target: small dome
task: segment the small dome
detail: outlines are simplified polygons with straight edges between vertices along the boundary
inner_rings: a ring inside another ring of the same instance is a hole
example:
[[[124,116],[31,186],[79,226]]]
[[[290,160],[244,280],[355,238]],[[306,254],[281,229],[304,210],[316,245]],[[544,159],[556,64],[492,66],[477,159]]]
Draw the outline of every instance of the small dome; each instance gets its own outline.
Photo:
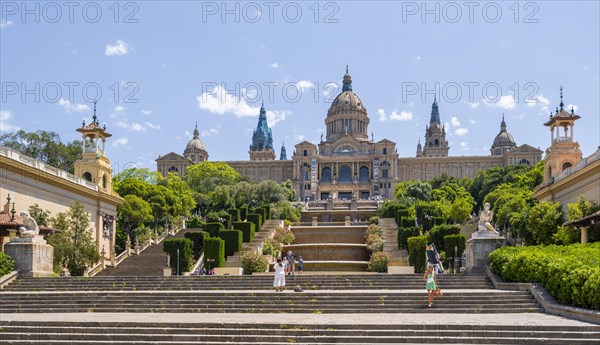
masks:
[[[516,143],[513,137],[509,132],[505,131],[501,131],[495,138],[493,142],[493,146],[503,146],[508,144],[509,145],[516,145]]]
[[[195,151],[202,150],[206,151],[205,147],[201,140],[199,138],[199,132],[196,124],[196,127],[193,134],[193,139],[190,140],[186,146],[184,153],[186,153],[190,151]]]
[[[328,116],[331,116],[341,114],[356,114],[367,115],[366,110],[362,102],[358,96],[351,90],[347,90],[339,94],[332,103],[328,111]]]

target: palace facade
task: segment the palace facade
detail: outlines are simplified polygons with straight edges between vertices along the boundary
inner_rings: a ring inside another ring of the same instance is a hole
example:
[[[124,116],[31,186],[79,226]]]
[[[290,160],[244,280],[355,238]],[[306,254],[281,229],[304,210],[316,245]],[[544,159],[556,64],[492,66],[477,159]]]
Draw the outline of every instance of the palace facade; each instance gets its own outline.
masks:
[[[313,200],[333,198],[338,199],[367,199],[376,197],[393,198],[396,183],[411,180],[428,180],[443,174],[458,177],[475,177],[477,171],[493,167],[519,163],[533,165],[541,160],[542,151],[526,144],[518,146],[507,128],[506,122],[502,119],[499,132],[492,143],[490,156],[449,156],[449,147],[444,126],[441,120],[437,100],[433,101],[430,121],[425,130],[424,145],[418,143],[415,157],[402,158],[398,155],[395,142],[387,139],[376,141],[369,137],[368,127],[370,120],[365,105],[353,90],[352,79],[346,67],[341,93],[335,98],[327,112],[325,119],[326,135],[316,144],[306,141],[295,144],[291,159],[287,159],[286,147],[282,146],[279,160],[275,160],[276,156],[271,129],[268,127],[265,108],[261,106],[257,127],[254,131],[247,161],[227,161],[237,172],[255,181],[273,180],[280,182],[290,179],[300,198]],[[208,154],[195,129],[193,138],[187,145],[183,155],[172,152],[156,159],[158,171],[165,176],[170,171],[183,175],[188,166],[208,159]]]

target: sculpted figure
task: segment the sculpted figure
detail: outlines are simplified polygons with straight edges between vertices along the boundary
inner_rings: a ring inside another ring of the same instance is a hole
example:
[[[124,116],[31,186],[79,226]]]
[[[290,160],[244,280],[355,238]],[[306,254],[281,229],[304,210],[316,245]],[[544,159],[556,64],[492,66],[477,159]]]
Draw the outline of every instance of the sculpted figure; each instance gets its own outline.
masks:
[[[485,202],[484,207],[484,208],[481,212],[479,217],[478,226],[478,231],[491,231],[495,232],[495,230],[491,222],[493,218],[493,211],[490,210],[490,204]]]
[[[34,237],[34,236],[39,234],[39,228],[35,219],[30,216],[27,212],[23,211],[20,214],[23,220],[23,226],[19,227],[19,231],[20,237]]]

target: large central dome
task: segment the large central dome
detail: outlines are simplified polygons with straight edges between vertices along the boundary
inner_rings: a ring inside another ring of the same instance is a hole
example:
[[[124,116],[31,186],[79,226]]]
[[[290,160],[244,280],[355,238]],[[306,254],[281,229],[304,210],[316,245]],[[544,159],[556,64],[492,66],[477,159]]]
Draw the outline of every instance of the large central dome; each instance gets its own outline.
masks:
[[[358,140],[368,140],[368,126],[369,120],[366,109],[360,98],[352,90],[352,80],[348,70],[348,66],[346,66],[346,72],[343,78],[343,84],[342,91],[335,99],[328,110],[325,122],[327,129],[327,141],[332,142],[348,135]]]
[[[346,68],[346,74],[344,75],[342,92],[338,95],[332,103],[328,111],[327,116],[330,116],[342,114],[358,114],[362,115],[367,116],[367,113],[363,103],[358,96],[352,90],[352,81],[351,77],[348,72],[348,68]]]

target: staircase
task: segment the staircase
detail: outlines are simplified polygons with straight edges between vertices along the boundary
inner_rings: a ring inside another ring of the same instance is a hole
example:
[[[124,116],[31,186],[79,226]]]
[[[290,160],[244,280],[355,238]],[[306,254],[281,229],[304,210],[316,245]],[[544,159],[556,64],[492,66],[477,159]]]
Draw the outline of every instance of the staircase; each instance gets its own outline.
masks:
[[[444,290],[444,296],[436,298],[433,308],[427,307],[422,275],[357,274],[339,275],[306,275],[286,276],[287,286],[301,285],[305,291],[299,294],[288,290],[282,293],[270,292],[273,276],[191,276],[169,277],[60,277],[19,279],[0,291],[0,343],[21,344],[95,344],[104,343],[127,344],[247,344],[332,343],[355,344],[390,343],[534,344],[596,344],[600,334],[600,326],[543,314],[543,310],[528,291],[493,290],[487,277],[482,275],[440,275],[437,282]]]
[[[123,277],[140,276],[163,276],[163,268],[168,267],[167,262],[167,258],[163,250],[163,243],[152,245],[139,254],[131,256],[126,259],[116,267],[108,267],[95,276],[119,276]],[[198,229],[182,229],[173,236],[179,238],[184,237],[184,234],[188,231],[193,231]]]
[[[270,238],[274,235],[276,226],[283,227],[284,225],[283,220],[270,220],[265,221],[262,226],[261,230],[255,233],[253,242],[249,243],[243,243],[242,252],[236,252],[232,255],[226,257],[225,267],[242,267],[241,259],[244,252],[253,251],[258,251],[262,254],[262,247],[263,243],[266,239]]]
[[[409,266],[408,258],[408,254],[406,250],[402,250],[398,248],[397,229],[397,224],[393,218],[382,218],[379,220],[379,224],[381,227],[382,236],[384,241],[384,246],[383,251],[388,253],[390,256],[390,261],[387,266]]]

